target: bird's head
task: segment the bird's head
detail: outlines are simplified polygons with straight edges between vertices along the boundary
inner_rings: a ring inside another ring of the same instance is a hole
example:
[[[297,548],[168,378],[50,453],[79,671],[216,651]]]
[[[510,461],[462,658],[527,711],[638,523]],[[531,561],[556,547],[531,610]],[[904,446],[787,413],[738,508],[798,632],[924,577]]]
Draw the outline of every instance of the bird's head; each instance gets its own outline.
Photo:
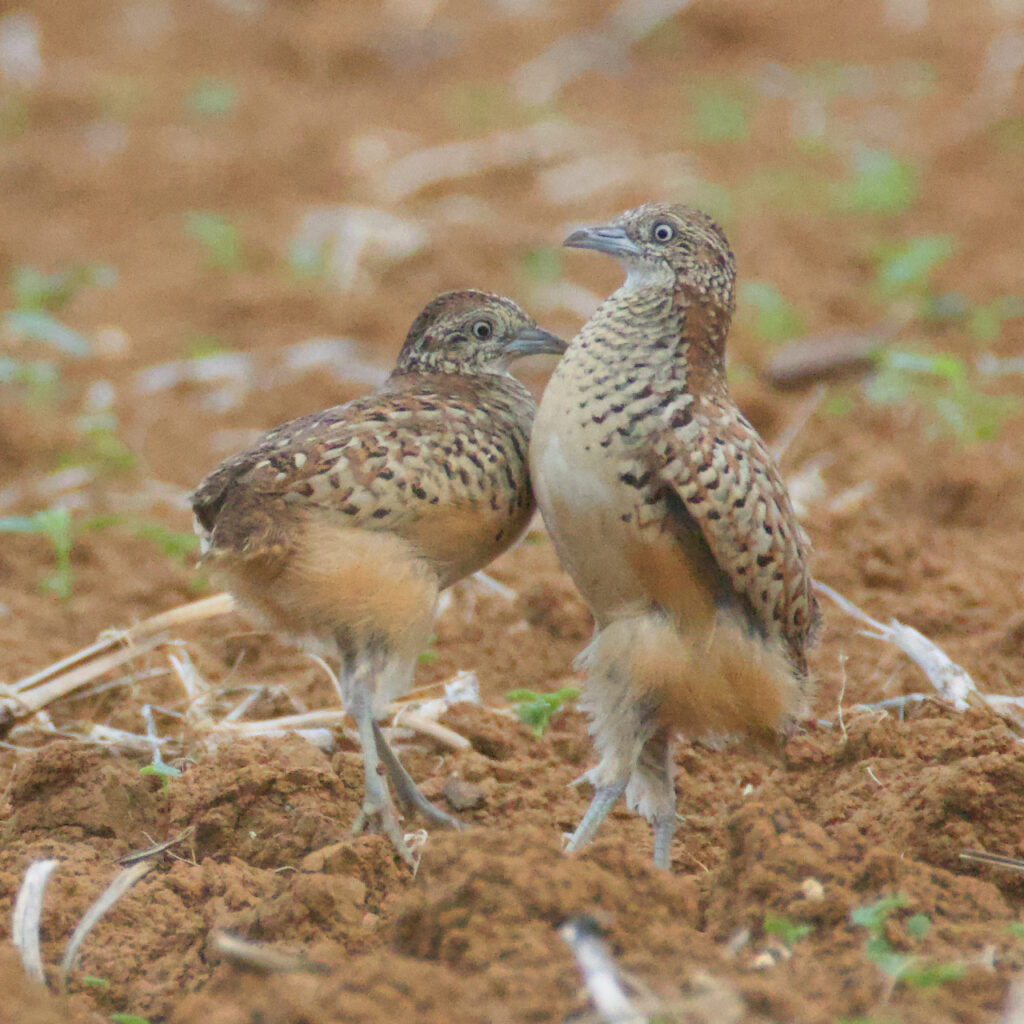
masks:
[[[567,344],[554,335],[538,327],[534,320],[511,299],[474,289],[444,293],[432,300],[417,317],[410,329],[398,359],[396,370],[400,372],[455,373],[505,373],[512,361],[527,355],[564,353]]]
[[[649,203],[624,213],[608,224],[575,231],[566,238],[564,246],[591,249],[613,256],[621,262],[627,272],[626,289],[633,290],[654,287],[686,292],[689,298],[709,303],[731,315],[734,302],[735,260],[722,229],[705,213],[681,204]]]

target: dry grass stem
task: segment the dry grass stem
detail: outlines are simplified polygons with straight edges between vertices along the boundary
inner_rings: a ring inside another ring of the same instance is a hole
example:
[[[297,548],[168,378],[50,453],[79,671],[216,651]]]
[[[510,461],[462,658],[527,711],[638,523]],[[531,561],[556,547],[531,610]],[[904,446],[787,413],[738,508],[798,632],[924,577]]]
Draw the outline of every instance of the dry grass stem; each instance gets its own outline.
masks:
[[[66,992],[68,977],[76,965],[82,943],[94,927],[114,904],[140,879],[157,865],[153,859],[139,861],[122,870],[101,895],[88,909],[75,929],[68,943],[60,968],[59,980],[61,992]]]
[[[34,861],[26,871],[14,905],[11,936],[12,942],[19,952],[25,971],[32,980],[45,985],[45,971],[41,960],[39,928],[45,889],[50,876],[60,862],[53,859]]]
[[[327,973],[330,969],[326,964],[310,960],[305,950],[295,953],[277,949],[267,944],[244,939],[222,930],[218,930],[210,933],[208,943],[210,948],[235,964],[266,973],[304,972],[313,973]]]

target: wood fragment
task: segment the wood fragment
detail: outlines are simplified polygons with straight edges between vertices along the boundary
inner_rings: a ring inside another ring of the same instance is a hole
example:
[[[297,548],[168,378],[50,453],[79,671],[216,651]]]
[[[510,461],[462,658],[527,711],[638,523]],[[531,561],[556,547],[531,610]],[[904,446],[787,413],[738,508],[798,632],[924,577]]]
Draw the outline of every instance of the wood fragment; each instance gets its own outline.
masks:
[[[208,942],[210,948],[235,964],[265,973],[305,972],[310,973],[328,973],[330,968],[328,964],[311,960],[305,950],[295,953],[275,948],[266,943],[247,940],[223,930],[211,931]]]
[[[780,389],[800,388],[810,384],[858,376],[871,370],[875,364],[875,354],[892,332],[891,327],[870,332],[856,333],[837,331],[811,336],[792,342],[777,353],[764,368],[763,375],[769,384]]]

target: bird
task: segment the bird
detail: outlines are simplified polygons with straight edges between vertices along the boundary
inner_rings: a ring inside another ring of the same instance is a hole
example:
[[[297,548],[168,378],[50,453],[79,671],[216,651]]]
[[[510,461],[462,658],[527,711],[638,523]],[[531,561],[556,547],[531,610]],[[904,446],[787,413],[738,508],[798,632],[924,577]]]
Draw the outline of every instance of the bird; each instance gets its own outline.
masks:
[[[509,373],[509,364],[522,356],[563,353],[566,342],[543,329],[511,299],[469,288],[437,295],[414,320],[388,379],[376,393],[286,422],[211,471],[190,496],[202,559],[255,625],[337,665],[342,702],[355,722],[364,763],[365,791],[354,833],[370,828],[387,836],[405,862],[413,866],[413,855],[398,824],[385,772],[398,802],[435,825],[457,828],[460,822],[426,800],[386,741],[377,720],[389,703],[409,691],[417,658],[428,644],[439,593],[487,564],[521,538],[536,508],[528,473],[528,440],[536,403],[527,388]]]
[[[558,556],[594,615],[594,635],[575,663],[588,673],[581,705],[587,712],[599,762],[582,777],[594,786],[593,800],[567,845],[569,852],[586,846],[620,795],[653,826],[655,864],[668,869],[677,814],[671,749],[678,734],[693,738],[739,733],[770,741],[798,721],[811,694],[806,655],[817,629],[818,614],[808,562],[810,547],[769,449],[729,396],[723,354],[734,308],[735,260],[723,231],[706,213],[680,204],[649,202],[604,225],[573,231],[563,245],[609,254],[623,265],[626,281],[604,301],[570,343],[543,393],[531,437],[530,464],[538,505]]]

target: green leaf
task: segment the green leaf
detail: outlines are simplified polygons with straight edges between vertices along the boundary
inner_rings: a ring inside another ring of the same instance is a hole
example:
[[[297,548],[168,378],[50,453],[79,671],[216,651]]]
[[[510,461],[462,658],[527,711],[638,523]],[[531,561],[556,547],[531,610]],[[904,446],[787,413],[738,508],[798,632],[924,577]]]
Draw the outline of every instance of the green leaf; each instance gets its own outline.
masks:
[[[521,721],[531,727],[535,736],[540,737],[545,732],[551,717],[560,710],[562,704],[577,698],[580,692],[577,688],[564,687],[556,691],[541,693],[525,689],[510,690],[506,694],[506,699],[515,705]]]
[[[1024,922],[1020,921],[1012,921],[1006,927],[1006,931],[1010,934],[1023,941],[1024,941]]]
[[[87,986],[100,989],[109,989],[110,983],[108,979],[90,975],[86,975],[81,978],[82,983]]]
[[[850,919],[853,924],[867,928],[871,932],[879,931],[893,911],[906,905],[908,898],[903,894],[895,894],[891,896],[881,898],[874,903],[863,907],[855,908],[850,915]]]
[[[5,326],[8,332],[16,336],[48,344],[66,354],[76,356],[86,356],[90,350],[90,344],[86,338],[70,328],[44,310],[9,310],[5,315]]]
[[[190,211],[185,214],[185,232],[205,249],[207,266],[213,269],[236,270],[241,266],[241,243],[239,230],[233,222],[221,214],[207,211]]]
[[[908,972],[918,960],[914,955],[895,952],[886,940],[880,936],[876,935],[868,940],[865,947],[866,956],[884,973],[895,980],[899,980]]]
[[[199,543],[198,537],[192,532],[173,530],[157,522],[141,521],[132,528],[135,535],[149,541],[158,547],[169,558],[181,564],[185,564],[189,557],[198,551]]]
[[[110,1015],[110,1020],[116,1024],[150,1024],[148,1018],[133,1014],[127,1013],[115,1013]]]
[[[219,118],[230,114],[239,103],[239,95],[237,87],[230,81],[219,78],[204,78],[194,87],[185,100],[186,111],[197,116],[207,118]]]
[[[876,254],[878,265],[877,285],[880,295],[887,300],[907,294],[920,294],[928,290],[933,271],[952,256],[954,249],[952,237],[946,235],[919,236],[902,245],[889,245],[880,247]]]
[[[694,96],[693,103],[698,137],[704,141],[713,142],[740,141],[746,138],[749,132],[745,104],[729,92],[719,88],[699,89]]]
[[[931,920],[926,914],[918,913],[911,916],[907,921],[905,926],[908,934],[913,938],[922,938],[930,931],[932,924]]]
[[[962,964],[950,963],[935,963],[910,968],[901,975],[899,980],[915,988],[931,988],[961,978],[965,972],[965,968]]]
[[[113,267],[98,264],[77,266],[66,270],[48,274],[29,266],[16,267],[11,276],[10,286],[15,298],[18,309],[22,311],[39,311],[54,312],[66,304],[85,286],[110,287],[117,282],[117,272]]]
[[[813,931],[813,926],[807,923],[796,923],[785,917],[768,914],[764,918],[763,930],[765,934],[775,935],[783,941],[788,947],[792,947],[796,942],[805,937]]]
[[[856,156],[852,175],[837,188],[837,203],[840,209],[850,212],[894,215],[907,211],[913,204],[917,195],[917,175],[915,167],[886,151],[864,148]]]
[[[738,297],[741,313],[745,307],[754,310],[754,328],[757,334],[766,341],[774,343],[786,340],[804,333],[805,327],[803,319],[797,309],[783,297],[771,282],[760,280],[749,280],[740,285]]]
[[[558,280],[562,276],[563,268],[562,255],[558,249],[551,247],[544,247],[532,250],[525,255],[522,260],[522,267],[529,276],[542,283],[548,284]]]

